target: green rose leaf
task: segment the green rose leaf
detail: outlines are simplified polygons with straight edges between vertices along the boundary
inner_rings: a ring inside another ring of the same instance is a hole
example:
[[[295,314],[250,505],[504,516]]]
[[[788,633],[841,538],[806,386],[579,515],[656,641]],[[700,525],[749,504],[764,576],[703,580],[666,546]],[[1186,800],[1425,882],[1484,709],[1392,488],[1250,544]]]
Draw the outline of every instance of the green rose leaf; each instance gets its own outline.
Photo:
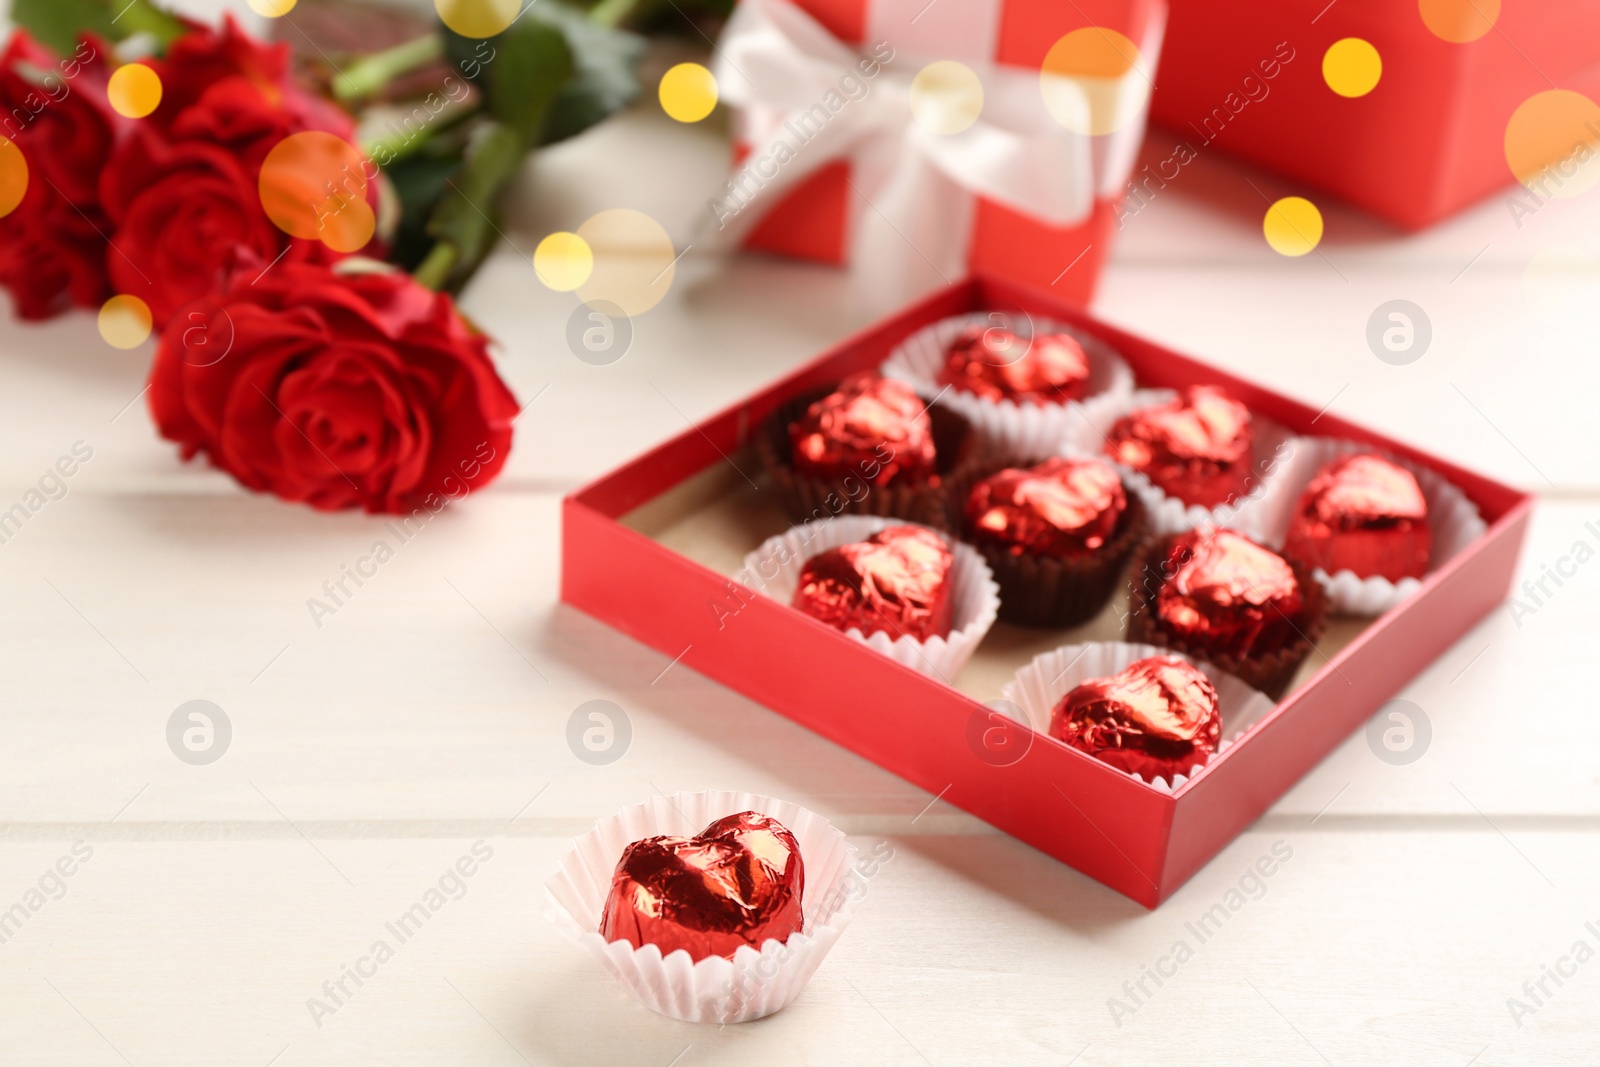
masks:
[[[546,4],[544,14],[565,33],[577,61],[576,74],[557,100],[543,134],[542,143],[551,144],[579,134],[630,104],[640,92],[635,69],[644,47],[643,39],[630,33],[597,25],[581,13],[561,4]]]
[[[68,55],[75,51],[80,34],[88,31],[113,42],[141,33],[152,34],[163,48],[186,31],[179,19],[145,0],[117,3],[112,0],[14,0],[11,11],[11,21],[59,55]]]
[[[546,46],[534,44],[552,33],[564,42],[571,65],[530,144],[549,144],[574,136],[631,103],[640,90],[633,70],[644,45],[641,37],[595,24],[584,13],[556,0],[533,0],[506,32],[483,41],[465,38],[443,28],[447,54],[453,63],[484,92],[488,106],[496,117],[522,129],[528,125],[516,115],[523,97],[519,84],[538,74],[527,66],[539,62]]]
[[[528,149],[523,131],[493,120],[475,132],[462,166],[446,180],[446,186],[427,223],[427,232],[437,243],[416,272],[419,281],[434,288],[459,289],[484,259],[500,235],[498,201],[501,190],[519,170]]]

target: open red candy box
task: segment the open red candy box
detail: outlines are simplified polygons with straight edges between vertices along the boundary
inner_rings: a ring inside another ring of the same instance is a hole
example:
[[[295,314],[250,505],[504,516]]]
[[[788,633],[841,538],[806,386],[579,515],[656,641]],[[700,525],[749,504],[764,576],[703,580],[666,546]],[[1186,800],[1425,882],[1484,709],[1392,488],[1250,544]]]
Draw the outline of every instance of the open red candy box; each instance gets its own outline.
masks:
[[[1529,496],[1099,322],[1084,310],[1040,292],[980,275],[950,287],[845,342],[793,374],[569,496],[564,502],[562,599],[956,805],[1151,908],[1163,901],[1396,692],[1497,605],[1509,589],[1531,510]],[[1117,598],[1093,622],[1068,631],[1030,630],[998,623],[952,686],[901,665],[777,600],[730,581],[748,551],[792,525],[762,480],[750,444],[765,418],[787,399],[880,364],[896,344],[915,330],[945,317],[992,308],[1052,317],[1098,335],[1120,351],[1143,387],[1221,384],[1257,412],[1295,431],[1362,441],[1430,468],[1452,481],[1475,503],[1488,526],[1484,534],[1426,576],[1419,591],[1379,618],[1334,620],[1281,702],[1194,776],[1170,792],[1151,787],[983,705],[1034,655],[1066,644],[1122,637]]]

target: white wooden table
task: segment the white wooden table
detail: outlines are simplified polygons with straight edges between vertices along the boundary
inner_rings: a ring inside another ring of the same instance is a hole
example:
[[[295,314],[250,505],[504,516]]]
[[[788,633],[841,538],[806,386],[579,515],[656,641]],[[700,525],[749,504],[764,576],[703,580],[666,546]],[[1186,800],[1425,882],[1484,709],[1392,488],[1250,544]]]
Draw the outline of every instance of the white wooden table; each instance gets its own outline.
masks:
[[[0,1063],[20,1065],[581,1064],[1236,1064],[1593,1064],[1600,1060],[1600,962],[1567,960],[1562,985],[1541,976],[1582,941],[1600,951],[1600,718],[1595,709],[1600,563],[1586,563],[1520,625],[1499,611],[1401,694],[1426,710],[1432,743],[1413,764],[1389,765],[1356,735],[1154,914],[750,702],[556,602],[560,495],[794,366],[860,323],[840,273],[759,259],[722,274],[690,268],[663,305],[638,320],[633,351],[608,368],[579,362],[562,339],[574,298],[545,290],[518,252],[608,206],[647,210],[684,244],[723,168],[725,148],[715,130],[679,127],[645,106],[539,158],[495,256],[465,297],[465,308],[501,340],[500,367],[529,410],[504,477],[428,527],[319,628],[305,603],[381,535],[381,518],[322,514],[242,492],[222,474],[179,463],[136,400],[150,353],[109,350],[86,315],[28,329],[0,316],[0,510],[81,440],[94,455],[0,552],[0,912],[24,906],[0,947]],[[1204,155],[1123,231],[1096,307],[1109,319],[1539,493],[1541,501],[1523,571],[1535,579],[1583,541],[1600,548],[1600,470],[1594,405],[1600,396],[1600,197],[1552,204],[1519,229],[1496,201],[1421,236],[1399,237],[1331,204],[1321,254],[1290,262],[1264,246],[1261,196],[1303,191]],[[725,787],[783,796],[826,814],[862,845],[893,845],[850,930],[791,1009],[760,1023],[722,1029],[682,1025],[642,1010],[540,916],[542,883],[571,839],[599,817],[660,791]],[[307,1007],[480,840],[494,853],[421,931],[319,1021]],[[1372,309],[1394,297],[1416,301],[1433,321],[1433,348],[1410,367],[1380,363],[1363,338]],[[608,767],[581,763],[564,741],[568,716],[589,699],[614,700],[631,719],[632,747]],[[168,749],[167,722],[179,704],[198,698],[224,708],[233,736],[220,761],[190,766]],[[1196,945],[1187,927],[1280,841],[1293,855],[1211,941]],[[1196,951],[1162,986],[1139,979],[1182,938]],[[1536,1010],[1513,1019],[1512,996]]]

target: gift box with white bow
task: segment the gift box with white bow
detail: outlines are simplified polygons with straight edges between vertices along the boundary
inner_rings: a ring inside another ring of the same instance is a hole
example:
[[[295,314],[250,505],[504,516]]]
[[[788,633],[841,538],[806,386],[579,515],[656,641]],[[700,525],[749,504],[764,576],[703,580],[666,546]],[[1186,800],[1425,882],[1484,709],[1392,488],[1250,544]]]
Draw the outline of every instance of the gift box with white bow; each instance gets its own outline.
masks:
[[[708,204],[712,226],[724,244],[850,266],[866,306],[883,309],[978,269],[1087,301],[1117,226],[1117,210],[1141,141],[1166,14],[1165,0],[741,0],[718,45],[715,71],[721,98],[735,109],[735,170],[726,185]]]

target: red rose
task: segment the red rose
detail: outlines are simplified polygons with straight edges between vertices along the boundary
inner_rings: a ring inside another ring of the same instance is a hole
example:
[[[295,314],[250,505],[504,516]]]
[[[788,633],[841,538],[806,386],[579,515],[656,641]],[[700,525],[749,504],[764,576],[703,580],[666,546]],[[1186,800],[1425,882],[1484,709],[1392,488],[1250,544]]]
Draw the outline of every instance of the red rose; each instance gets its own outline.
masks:
[[[449,297],[424,288],[404,273],[340,274],[325,266],[284,263],[251,281],[254,271],[245,271],[226,292],[168,325],[158,347],[150,381],[149,405],[162,435],[180,444],[185,458],[201,452],[248,487],[329,510],[360,506],[371,512],[434,510],[495,477],[506,459],[518,406],[487,356],[487,339],[464,323]]]
[[[137,296],[147,303],[157,328],[165,324],[188,303],[213,291],[240,262],[272,263],[283,253],[285,261],[331,262],[341,257],[318,241],[292,239],[273,224],[260,204],[256,174],[227,150],[201,141],[168,144],[151,131],[140,129],[125,141],[101,183],[107,211],[117,222],[113,250],[106,263],[116,291]]]
[[[19,207],[0,221],[0,285],[10,290],[17,316],[26,320],[45,320],[63,312],[73,305],[98,308],[111,295],[105,265],[107,243],[92,214],[83,212],[52,192],[46,184],[33,178]]]
[[[97,182],[126,123],[111,110],[105,99],[106,72],[103,43],[86,38],[71,57],[60,59],[19,30],[0,53],[0,135],[15,143],[29,166],[28,187],[20,206],[0,220],[0,284],[11,290],[20,318],[45,319],[75,304],[97,308],[111,294],[106,274],[106,235],[111,228],[97,196]]]
[[[155,129],[176,140],[202,140],[228,149],[255,170],[273,145],[291,133],[318,129],[352,141],[355,124],[343,111],[301,88],[290,76],[289,49],[285,43],[268,44],[250,37],[229,14],[219,30],[199,25],[172,43],[163,59],[152,64],[163,81],[161,104],[147,121]]]
[[[272,223],[261,203],[260,174],[262,161],[286,136],[307,131],[323,131],[348,142],[355,132],[349,117],[298,87],[289,76],[287,47],[252,40],[229,16],[220,30],[198,26],[174,42],[163,59],[149,61],[163,81],[162,102],[134,133],[120,143],[100,180],[101,197],[116,229],[108,267],[115,289],[144,299],[159,329],[185,305],[211,292],[241,262],[309,261],[331,262],[343,257],[319,241],[293,239]],[[357,188],[365,178],[364,171],[341,183],[342,188]],[[307,190],[324,186],[323,175],[306,175]],[[368,205],[377,205],[376,183],[366,183]]]

